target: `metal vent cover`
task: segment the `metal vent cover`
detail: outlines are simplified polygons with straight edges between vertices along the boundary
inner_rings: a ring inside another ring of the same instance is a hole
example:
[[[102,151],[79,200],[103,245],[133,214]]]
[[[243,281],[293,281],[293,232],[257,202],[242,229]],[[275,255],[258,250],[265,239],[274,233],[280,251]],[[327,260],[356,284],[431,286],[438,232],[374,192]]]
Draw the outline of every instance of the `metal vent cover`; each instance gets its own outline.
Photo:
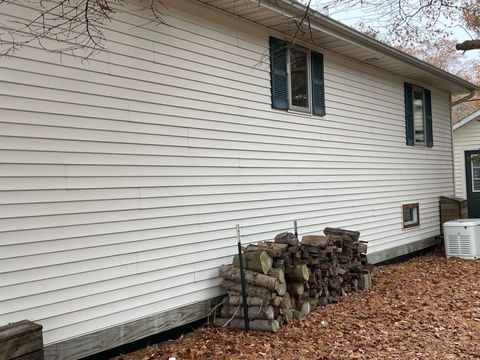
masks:
[[[455,235],[447,235],[446,240],[447,238],[447,251],[449,255],[472,255],[471,236],[469,235],[462,235],[459,234]]]

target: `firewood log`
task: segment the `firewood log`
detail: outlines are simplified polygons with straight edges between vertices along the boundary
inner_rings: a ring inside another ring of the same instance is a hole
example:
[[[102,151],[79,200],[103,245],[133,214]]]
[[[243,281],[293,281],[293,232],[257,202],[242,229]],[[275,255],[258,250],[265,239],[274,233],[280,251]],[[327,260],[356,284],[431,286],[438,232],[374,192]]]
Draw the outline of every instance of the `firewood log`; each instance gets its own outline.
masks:
[[[266,274],[279,280],[280,283],[285,282],[285,278],[284,271],[280,268],[273,268]]]
[[[299,311],[302,311],[304,315],[308,315],[311,311],[312,307],[311,305],[310,298],[306,298],[308,299],[302,299],[297,301],[296,305],[296,309]]]
[[[291,320],[293,319],[293,310],[291,309],[281,309],[281,311],[283,318],[287,324],[288,323],[292,321]]]
[[[277,332],[279,328],[279,323],[275,320],[262,320],[256,319],[258,320],[253,320],[249,322],[249,327],[251,330],[262,331]],[[218,326],[225,326],[231,328],[244,329],[244,320],[239,318],[229,319],[231,318],[218,318],[218,317],[214,319],[214,324]]]
[[[281,296],[278,296],[274,297],[271,301],[271,305],[274,307],[280,307],[283,297]]]
[[[247,305],[250,306],[257,306],[268,305],[269,301],[265,299],[258,297],[247,297]],[[243,304],[243,297],[240,295],[236,295],[232,296],[228,296],[227,302],[231,305],[239,305]]]
[[[272,306],[267,305],[265,306],[252,306],[248,307],[248,316],[250,320],[259,319],[264,319],[273,320],[275,316],[274,310]],[[235,306],[236,305],[231,305],[225,304],[222,308],[220,313],[222,317],[226,317],[227,318],[231,317],[244,318],[244,314],[243,307],[239,305]]]
[[[292,295],[297,297],[303,295],[305,289],[303,283],[289,282],[287,285],[288,292]]]
[[[346,229],[336,228],[326,227],[323,231],[325,235],[333,234],[343,236],[341,235],[346,235],[351,238],[354,242],[357,242],[359,238],[360,234],[360,232],[347,230]]]
[[[271,247],[269,243],[260,243],[256,245],[250,244],[245,248],[245,252],[260,251],[264,251],[268,253],[272,258],[281,258],[283,254],[283,248],[275,248]]]
[[[276,292],[279,294],[277,295],[283,296],[287,291],[287,285],[284,281],[283,283],[279,283],[278,288],[277,286]]]
[[[297,282],[308,281],[310,274],[310,272],[307,266],[303,264],[298,264],[300,265],[295,265],[286,269],[285,274],[286,279],[290,281]]]
[[[305,315],[302,311],[296,310],[292,310],[293,319],[297,319],[305,317]]]
[[[368,245],[367,242],[363,241],[360,241],[358,245],[358,252],[361,254],[366,254],[367,252]]]
[[[263,251],[250,251],[252,252],[247,252],[243,254],[242,259],[243,257],[243,264],[246,269],[265,274],[267,274],[272,267],[273,263],[273,259],[269,256],[267,252]],[[239,268],[239,256],[235,255],[233,259],[233,266]]]
[[[281,269],[284,273],[285,265],[285,260],[283,259],[274,259],[273,268],[277,269]]]
[[[362,273],[363,269],[363,266],[361,262],[353,262],[355,263],[351,263],[349,268],[350,272],[358,273]]]
[[[249,270],[244,270],[244,274],[245,282],[249,284],[263,287],[273,291],[277,290],[280,284],[279,280],[273,277]],[[239,282],[241,281],[241,274],[240,269],[235,267],[232,265],[222,265],[219,269],[219,276],[225,278],[223,279]]]
[[[326,306],[328,303],[328,297],[324,296],[323,297],[319,297],[318,300],[318,304],[322,306]]]
[[[265,288],[252,285],[246,284],[246,292],[248,296],[255,297],[259,297],[267,300],[271,300],[273,296],[272,292]],[[223,279],[221,279],[221,285],[228,290],[233,291],[240,294],[242,293],[242,287],[240,283],[235,282]]]
[[[290,309],[293,307],[292,304],[292,299],[289,293],[287,291],[281,298],[280,307],[283,309]]]
[[[304,245],[324,247],[328,245],[328,241],[329,241],[327,236],[319,235],[304,235],[302,238],[301,244]]]
[[[274,242],[276,243],[280,243],[294,246],[298,244],[298,240],[296,239],[294,234],[290,232],[282,232],[284,233],[277,234],[275,237]]]

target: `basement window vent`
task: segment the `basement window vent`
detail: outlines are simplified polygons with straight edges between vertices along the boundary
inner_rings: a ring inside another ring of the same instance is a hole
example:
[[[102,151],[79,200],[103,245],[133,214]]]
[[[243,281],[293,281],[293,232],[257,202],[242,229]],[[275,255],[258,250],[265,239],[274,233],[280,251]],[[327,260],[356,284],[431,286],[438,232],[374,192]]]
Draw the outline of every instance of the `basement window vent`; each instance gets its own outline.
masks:
[[[419,204],[417,203],[413,203],[411,204],[405,204],[402,206],[403,218],[403,228],[409,228],[417,226],[420,224],[419,211]]]

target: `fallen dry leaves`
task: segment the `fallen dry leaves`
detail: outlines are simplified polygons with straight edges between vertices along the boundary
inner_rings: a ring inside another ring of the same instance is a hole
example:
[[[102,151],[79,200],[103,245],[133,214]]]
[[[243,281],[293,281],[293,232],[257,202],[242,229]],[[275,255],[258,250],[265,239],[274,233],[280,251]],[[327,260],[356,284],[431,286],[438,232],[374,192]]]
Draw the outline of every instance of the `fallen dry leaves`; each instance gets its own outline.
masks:
[[[480,359],[480,262],[452,258],[447,260],[438,252],[399,263],[375,268],[375,286],[371,289],[347,295],[341,303],[329,305],[322,309],[317,310],[307,317],[282,326],[277,334],[232,330],[205,325],[180,339],[159,344],[116,358],[128,360],[167,359],[174,355],[178,360],[189,359],[352,359]]]

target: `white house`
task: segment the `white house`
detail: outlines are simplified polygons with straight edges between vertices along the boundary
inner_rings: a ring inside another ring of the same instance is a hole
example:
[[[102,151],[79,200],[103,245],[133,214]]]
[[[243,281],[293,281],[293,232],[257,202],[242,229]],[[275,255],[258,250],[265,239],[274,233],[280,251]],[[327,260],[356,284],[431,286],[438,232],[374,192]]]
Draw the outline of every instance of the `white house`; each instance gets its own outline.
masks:
[[[468,202],[469,218],[480,218],[480,122],[480,110],[477,110],[453,125],[453,139],[454,161],[455,185],[455,196],[466,198]]]
[[[326,225],[357,229],[369,243],[369,261],[377,262],[432,245],[440,232],[438,197],[454,195],[450,95],[471,92],[476,86],[387,46],[317,13],[310,14],[293,43],[289,43],[305,8],[288,0],[164,0],[166,25],[151,22],[151,12],[130,0],[105,28],[106,49],[87,61],[68,55],[44,51],[34,41],[0,62],[0,325],[28,318],[43,325],[47,359],[76,359],[204,317],[210,308],[210,299],[222,294],[216,274],[218,265],[229,262],[236,250],[235,225],[240,223],[243,243],[268,240],[298,221],[300,234],[320,232]],[[1,5],[0,18],[28,16],[29,10],[17,4]]]

